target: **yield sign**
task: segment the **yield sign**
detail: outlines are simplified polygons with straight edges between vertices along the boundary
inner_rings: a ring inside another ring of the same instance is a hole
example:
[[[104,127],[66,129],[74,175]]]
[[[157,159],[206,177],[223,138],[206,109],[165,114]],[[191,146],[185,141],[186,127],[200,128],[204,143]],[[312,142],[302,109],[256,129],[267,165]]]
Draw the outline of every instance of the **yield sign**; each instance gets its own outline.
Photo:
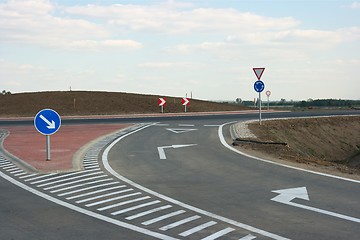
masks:
[[[188,98],[182,98],[182,105],[185,106],[189,105],[190,101]]]
[[[253,70],[258,80],[260,80],[261,77],[265,69],[266,68],[253,68]]]
[[[161,106],[165,106],[166,104],[166,98],[159,98],[158,101],[158,105]]]

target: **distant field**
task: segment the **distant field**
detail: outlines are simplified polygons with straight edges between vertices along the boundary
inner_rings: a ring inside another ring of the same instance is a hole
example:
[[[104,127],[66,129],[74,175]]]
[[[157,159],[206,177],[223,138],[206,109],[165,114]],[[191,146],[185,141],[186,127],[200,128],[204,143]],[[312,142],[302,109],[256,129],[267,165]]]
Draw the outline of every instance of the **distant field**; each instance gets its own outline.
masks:
[[[79,115],[111,115],[137,113],[160,113],[160,108],[157,103],[159,97],[167,97],[167,102],[163,112],[168,113],[184,112],[184,107],[181,103],[181,98],[161,96],[135,94],[115,92],[98,92],[76,91],[64,91],[62,92],[47,92],[25,93],[0,95],[0,116],[3,117],[35,116],[38,111],[45,108],[51,108],[55,110],[62,116]],[[227,111],[245,110],[250,108],[240,105],[210,102],[201,100],[191,99],[190,103],[187,107],[187,112]]]

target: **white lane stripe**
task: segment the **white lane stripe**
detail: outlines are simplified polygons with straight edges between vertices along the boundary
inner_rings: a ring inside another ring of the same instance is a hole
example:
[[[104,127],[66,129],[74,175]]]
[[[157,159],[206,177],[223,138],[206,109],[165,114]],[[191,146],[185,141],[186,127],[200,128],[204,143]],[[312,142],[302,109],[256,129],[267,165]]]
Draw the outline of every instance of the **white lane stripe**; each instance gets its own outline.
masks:
[[[126,185],[117,185],[119,186],[109,187],[111,188],[106,188],[94,191],[81,194],[66,198],[68,200],[74,199],[91,195],[102,192],[116,189],[126,187]],[[106,186],[116,184],[116,182],[112,182],[114,183],[109,183],[97,185],[81,189],[75,191],[85,191]],[[72,192],[71,194],[73,194]]]
[[[151,209],[147,211],[141,212],[140,213],[124,218],[127,220],[131,220],[144,216],[157,212],[163,210],[167,209],[172,207],[172,205],[164,205],[166,206],[162,206],[157,208]]]
[[[150,220],[143,222],[142,221],[142,225],[149,225],[166,219],[182,214],[186,212],[185,210],[181,210],[174,212],[160,216]]]
[[[158,200],[154,200],[156,201],[149,202],[142,204],[138,205],[128,208],[124,209],[111,213],[111,215],[117,215],[125,213],[131,211],[141,208],[148,206],[149,206],[162,202]]]
[[[19,173],[13,175],[15,176],[22,176],[28,174],[27,172],[23,172]]]
[[[70,185],[81,182],[92,180],[100,178],[109,177],[106,175],[102,175],[98,176],[82,179],[74,181],[61,184],[45,188],[44,189],[44,190],[48,190],[61,187]]]
[[[209,236],[202,239],[203,240],[212,240],[217,239],[235,230],[235,229],[229,227],[227,228],[226,228],[215,233]]]
[[[75,202],[78,203],[82,203],[94,200],[101,198],[102,198],[115,195],[122,193],[129,192],[129,191],[133,191],[133,189],[131,188],[129,189],[127,189],[119,191],[112,192],[105,194],[101,195],[97,195],[97,196],[81,200]]]
[[[19,173],[24,171],[20,169],[19,169],[18,170],[10,172],[12,174],[14,174]]]
[[[65,207],[78,212],[97,219],[113,224],[117,226],[126,228],[136,232],[164,240],[179,240],[173,237],[162,234],[143,228],[124,222],[104,216],[82,208],[76,206],[60,200],[50,196],[35,189],[31,188],[24,184],[8,176],[0,171],[0,176],[10,182],[36,195],[54,203]]]
[[[93,171],[97,171],[95,170],[89,170],[85,171],[82,171],[65,174],[62,174],[58,176],[50,178],[48,178],[40,180],[33,182],[30,183],[32,184],[37,184],[39,183],[52,181],[57,179],[66,178],[70,176],[77,175]]]
[[[105,183],[88,187],[84,188],[77,189],[69,192],[65,192],[57,195],[59,196],[63,196],[70,195],[76,193],[78,193],[84,191],[90,190],[92,189],[101,187],[106,186],[117,184],[117,182],[111,182],[109,183]],[[113,179],[101,179],[103,180],[98,180],[96,181],[83,184],[81,184],[69,187],[66,189],[65,190],[73,189],[74,188],[89,185],[95,183],[103,182],[105,181],[109,181]],[[59,192],[59,190],[55,190],[55,192]],[[125,186],[124,184],[123,186]]]
[[[146,196],[144,197],[138,198],[122,202],[108,206],[103,207],[96,210],[102,211],[110,209],[116,207],[124,205],[131,203],[132,203],[148,199],[152,198],[150,196]]]
[[[196,125],[193,124],[178,124],[179,127],[192,127]]]
[[[9,171],[9,168],[11,172],[11,169],[16,169],[17,167],[13,164],[10,165],[12,166],[3,167],[3,169]]]
[[[54,193],[70,190],[76,188],[85,186],[98,183],[103,182],[110,181],[114,180],[111,178],[105,178],[107,179],[102,179],[94,181],[83,183],[67,187],[58,189],[56,190],[51,191],[49,192]],[[65,192],[65,193],[57,195],[59,196],[63,196],[69,194],[67,193],[69,192]],[[71,194],[72,192],[68,193]],[[81,190],[80,188],[79,190]]]
[[[72,180],[73,180],[85,177],[96,175],[103,174],[103,172],[101,171],[97,172],[96,172],[82,175],[74,177],[58,180],[52,182],[48,182],[43,184],[37,185],[37,187],[42,187],[50,185],[54,185],[55,184],[65,182]]]
[[[97,165],[93,166],[85,166],[84,165],[85,169],[89,169],[98,168],[99,166],[100,165]]]
[[[6,169],[3,167],[13,166],[13,164],[11,163],[5,163],[0,165],[1,168]]]
[[[159,228],[160,230],[165,231],[179,226],[184,224],[195,220],[201,218],[201,216],[197,215],[193,216],[192,216],[181,220]]]
[[[217,224],[218,223],[214,221],[210,221],[206,223],[205,223],[190,229],[179,234],[181,236],[185,237],[200,231],[204,229]]]
[[[239,239],[240,240],[252,240],[256,238],[257,237],[250,234],[248,234],[248,235]]]
[[[140,192],[136,192],[134,193],[123,195],[116,197],[100,201],[85,205],[86,207],[90,207],[106,203],[117,200],[133,196],[139,195],[142,193]]]
[[[32,177],[38,175],[37,173],[34,173],[29,175],[18,177],[21,179]]]
[[[59,174],[57,173],[51,173],[49,174],[42,175],[32,178],[24,180],[26,181],[26,182],[35,180],[48,177],[51,176]]]

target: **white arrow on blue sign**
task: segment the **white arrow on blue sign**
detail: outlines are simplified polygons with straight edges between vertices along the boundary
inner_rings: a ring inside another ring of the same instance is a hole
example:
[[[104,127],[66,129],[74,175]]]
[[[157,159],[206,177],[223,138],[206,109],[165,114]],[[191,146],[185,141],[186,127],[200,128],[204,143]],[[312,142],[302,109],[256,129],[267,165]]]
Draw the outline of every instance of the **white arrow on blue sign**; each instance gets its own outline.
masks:
[[[55,111],[51,109],[43,109],[37,113],[34,119],[34,125],[38,132],[39,132],[44,135],[51,135],[58,131],[61,125],[61,119],[58,113]]]
[[[257,80],[254,84],[254,89],[255,91],[260,93],[261,92],[265,89],[265,86],[263,81],[258,80],[258,82]]]

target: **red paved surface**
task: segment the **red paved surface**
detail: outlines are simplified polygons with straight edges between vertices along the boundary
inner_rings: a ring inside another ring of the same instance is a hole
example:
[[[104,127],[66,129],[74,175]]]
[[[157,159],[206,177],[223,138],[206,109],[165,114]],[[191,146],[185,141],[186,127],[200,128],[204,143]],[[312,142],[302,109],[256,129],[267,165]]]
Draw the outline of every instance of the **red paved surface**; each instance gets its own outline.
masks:
[[[46,137],[38,132],[33,126],[25,126],[5,127],[3,128],[11,132],[4,142],[4,148],[9,152],[41,171],[47,172],[52,171],[62,171],[69,170],[73,168],[72,162],[74,154],[83,146],[95,139],[123,128],[131,126],[131,124],[95,124],[87,125],[63,125],[56,134],[51,135],[51,161],[46,161]]]

